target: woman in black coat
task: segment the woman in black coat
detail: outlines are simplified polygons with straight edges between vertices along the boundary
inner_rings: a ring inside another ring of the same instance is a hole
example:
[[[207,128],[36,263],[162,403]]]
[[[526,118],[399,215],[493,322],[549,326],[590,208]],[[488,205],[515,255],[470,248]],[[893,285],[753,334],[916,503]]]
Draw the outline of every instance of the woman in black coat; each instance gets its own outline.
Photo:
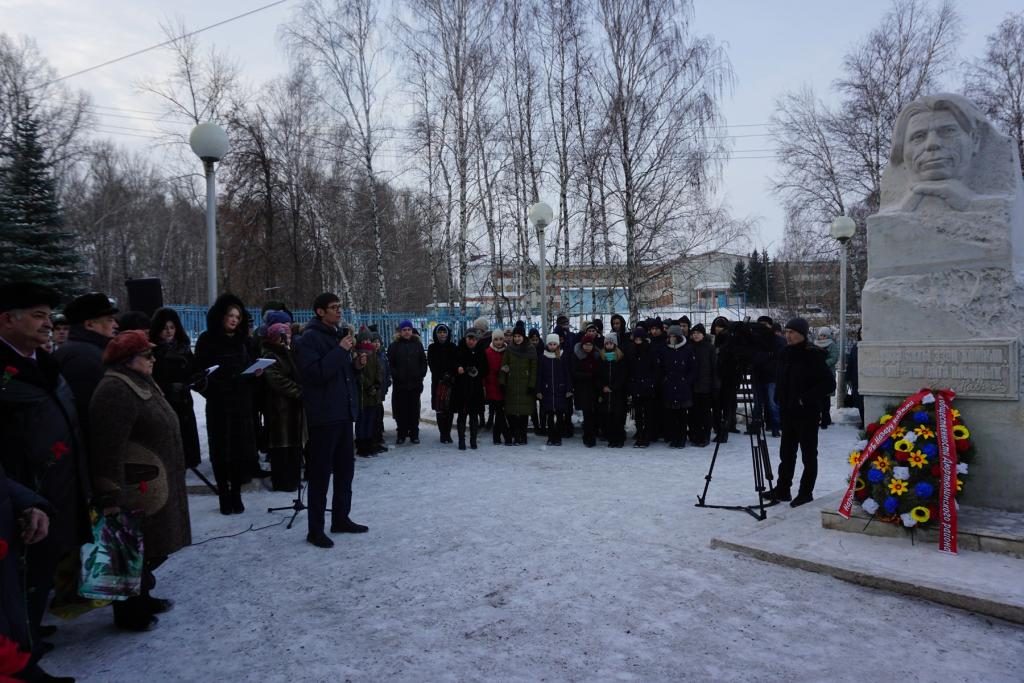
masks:
[[[453,385],[457,366],[458,347],[451,339],[450,328],[446,325],[438,324],[432,332],[433,341],[427,349],[427,360],[431,378],[431,394],[432,408],[436,414],[441,443],[452,443],[451,433],[453,418],[450,393]],[[438,392],[439,386],[446,390]]]
[[[696,361],[696,370],[693,388],[693,406],[689,412],[689,431],[691,443],[698,447],[706,447],[710,441],[713,397],[718,388],[716,351],[711,342],[706,336],[706,331],[703,325],[699,323],[691,328],[690,337]]]
[[[177,312],[170,308],[161,308],[155,312],[149,331],[150,342],[157,345],[153,350],[155,361],[152,377],[163,392],[166,400],[171,405],[178,417],[187,468],[197,468],[201,461],[199,437],[190,385],[202,379],[202,372],[197,367],[190,340],[182,325]]]
[[[484,344],[478,341],[479,332],[471,327],[466,333],[465,337],[458,347],[457,362],[452,404],[453,411],[457,414],[458,444],[459,450],[466,450],[466,428],[468,416],[470,431],[470,448],[476,449],[480,415],[483,411],[486,404],[484,388],[484,380],[488,373],[488,366]]]
[[[252,415],[254,390],[257,374],[241,374],[259,358],[249,334],[249,316],[240,299],[232,294],[222,294],[207,313],[207,330],[200,335],[195,348],[196,361],[201,369],[219,366],[208,377],[203,393],[206,398],[207,431],[211,462],[219,491],[221,513],[225,515],[244,512],[240,489],[259,468]]]
[[[601,364],[598,384],[600,388],[598,396],[599,413],[604,424],[609,448],[622,448],[625,440],[625,419],[627,407],[627,390],[628,372],[625,354],[618,347],[618,335],[612,331],[604,335],[604,348],[601,357]]]
[[[649,343],[646,330],[641,325],[633,329],[630,351],[626,355],[628,374],[628,391],[633,407],[633,412],[636,431],[634,448],[647,448],[652,438],[657,438],[651,432],[652,413],[657,409],[655,402],[658,375],[656,349]]]
[[[686,443],[686,416],[693,403],[693,384],[696,368],[696,363],[692,346],[687,341],[679,325],[671,325],[668,331],[669,340],[658,348],[657,353],[659,373],[662,379],[662,399],[665,411],[665,428],[671,448],[684,448]]]
[[[587,333],[575,345],[572,356],[572,373],[574,392],[575,406],[583,412],[583,444],[589,448],[596,445],[596,423],[597,389],[600,361],[598,353],[594,345],[597,336],[592,333]]]
[[[711,333],[716,354],[718,386],[712,397],[713,424],[716,436],[716,442],[727,443],[729,433],[740,433],[736,427],[737,417],[737,398],[738,378],[737,359],[733,348],[729,320],[720,315],[712,322]]]

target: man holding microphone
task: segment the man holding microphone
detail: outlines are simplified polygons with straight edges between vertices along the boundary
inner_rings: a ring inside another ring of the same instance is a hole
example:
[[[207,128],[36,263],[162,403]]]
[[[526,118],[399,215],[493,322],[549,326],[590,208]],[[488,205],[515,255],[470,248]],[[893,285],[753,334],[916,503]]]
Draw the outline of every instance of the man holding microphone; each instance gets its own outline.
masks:
[[[322,293],[314,300],[313,309],[316,316],[293,344],[296,353],[302,390],[302,396],[309,433],[308,496],[308,542],[320,548],[331,548],[335,544],[324,532],[327,492],[332,472],[334,477],[331,533],[364,533],[369,528],[349,520],[354,463],[353,425],[358,416],[358,386],[351,353],[355,340],[351,329],[338,327],[342,320],[340,299],[332,293]]]

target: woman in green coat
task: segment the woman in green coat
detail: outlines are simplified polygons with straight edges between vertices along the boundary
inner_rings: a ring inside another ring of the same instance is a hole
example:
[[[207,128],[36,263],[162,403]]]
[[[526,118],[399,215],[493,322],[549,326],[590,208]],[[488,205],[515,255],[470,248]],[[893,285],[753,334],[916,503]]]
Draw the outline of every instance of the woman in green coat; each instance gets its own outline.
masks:
[[[527,443],[526,433],[528,420],[534,411],[537,369],[537,358],[535,348],[527,341],[525,326],[520,320],[513,329],[512,342],[503,355],[503,362],[499,380],[505,389],[505,412],[513,438],[513,443],[518,445]]]

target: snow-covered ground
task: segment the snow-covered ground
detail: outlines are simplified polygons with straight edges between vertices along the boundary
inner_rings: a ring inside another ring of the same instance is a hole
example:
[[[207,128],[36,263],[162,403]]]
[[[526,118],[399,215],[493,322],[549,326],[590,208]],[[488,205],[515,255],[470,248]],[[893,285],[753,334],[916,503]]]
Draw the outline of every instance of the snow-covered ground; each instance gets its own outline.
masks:
[[[89,681],[541,681],[562,680],[721,681],[1019,681],[1024,639],[1018,626],[709,548],[711,537],[759,523],[744,513],[694,508],[713,449],[585,449],[577,437],[554,449],[532,434],[527,447],[494,446],[482,438],[480,450],[461,452],[438,443],[434,426],[423,425],[421,446],[401,446],[373,460],[358,459],[352,518],[371,527],[368,535],[335,535],[336,547],[327,551],[305,544],[305,512],[291,531],[282,524],[289,515],[265,512],[268,506],[289,505],[292,495],[266,492],[245,495],[246,514],[222,517],[212,495],[190,497],[194,541],[242,533],[184,549],[159,569],[157,594],[178,602],[151,634],[124,634],[113,629],[109,608],[60,625],[56,650],[42,661],[45,669]],[[721,450],[708,502],[753,502],[748,438],[735,436]],[[819,494],[842,487],[848,451],[857,438],[852,426],[836,425],[821,434]],[[769,516],[794,513],[787,507],[774,507]],[[779,439],[768,439],[775,454]]]

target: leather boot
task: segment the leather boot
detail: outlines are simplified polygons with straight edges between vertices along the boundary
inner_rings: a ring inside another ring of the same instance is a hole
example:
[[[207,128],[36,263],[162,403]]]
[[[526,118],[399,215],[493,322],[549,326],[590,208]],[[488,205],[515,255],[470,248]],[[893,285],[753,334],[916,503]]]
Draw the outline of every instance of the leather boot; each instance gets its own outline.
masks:
[[[458,430],[458,450],[466,450],[465,428],[460,427]]]

